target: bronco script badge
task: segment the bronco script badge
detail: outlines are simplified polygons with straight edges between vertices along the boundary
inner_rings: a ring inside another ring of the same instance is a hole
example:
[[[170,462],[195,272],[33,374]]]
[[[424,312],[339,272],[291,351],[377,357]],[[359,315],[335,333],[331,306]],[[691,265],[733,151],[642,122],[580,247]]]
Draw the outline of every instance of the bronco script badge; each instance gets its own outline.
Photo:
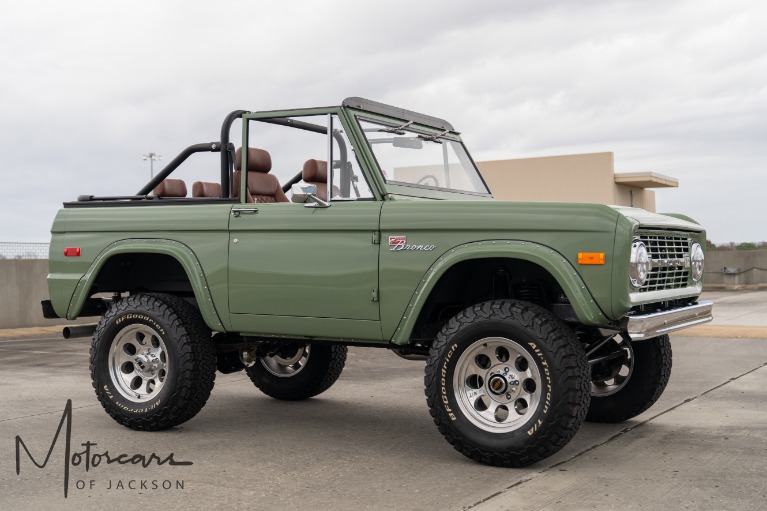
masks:
[[[404,250],[413,251],[432,251],[437,247],[434,245],[411,245],[407,244],[407,237],[399,235],[397,236],[389,236],[389,244],[391,251],[400,251]]]

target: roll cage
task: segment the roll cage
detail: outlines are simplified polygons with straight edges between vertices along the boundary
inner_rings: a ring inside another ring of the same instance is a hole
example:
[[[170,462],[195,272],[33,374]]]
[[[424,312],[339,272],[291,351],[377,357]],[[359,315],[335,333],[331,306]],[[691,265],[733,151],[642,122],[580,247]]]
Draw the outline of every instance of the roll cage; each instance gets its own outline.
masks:
[[[350,109],[362,113],[382,116],[390,121],[413,123],[454,135],[459,135],[450,123],[443,119],[357,97],[351,97],[344,100],[340,107],[256,112],[244,110],[235,110],[227,115],[222,124],[219,141],[193,144],[183,150],[143,186],[135,195],[115,196],[80,195],[75,202],[65,203],[65,206],[86,206],[90,203],[119,202],[123,204],[158,200],[151,193],[161,182],[167,178],[193,154],[207,152],[220,152],[220,174],[221,194],[219,198],[202,197],[198,198],[165,198],[161,200],[176,203],[209,201],[218,202],[236,202],[240,199],[233,196],[231,185],[233,179],[235,156],[235,146],[230,140],[231,127],[237,119],[280,125],[327,135],[327,127],[289,117],[315,115],[319,113],[338,113],[342,110]],[[340,170],[340,184],[342,196],[348,197],[352,180],[347,164],[349,152],[344,139],[333,131],[332,136],[338,145],[339,152],[337,161],[328,169],[331,176],[334,169]],[[283,192],[287,192],[295,184],[302,180],[300,171],[282,185]],[[244,137],[243,145],[247,147],[247,137]],[[383,185],[382,180],[378,180],[379,186]]]

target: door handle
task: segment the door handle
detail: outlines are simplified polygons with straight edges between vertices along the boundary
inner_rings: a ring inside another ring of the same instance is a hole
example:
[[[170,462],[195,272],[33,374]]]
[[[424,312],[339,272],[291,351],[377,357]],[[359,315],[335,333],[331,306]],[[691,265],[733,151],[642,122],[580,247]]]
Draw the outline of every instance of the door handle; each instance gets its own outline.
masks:
[[[233,208],[231,211],[232,216],[236,218],[237,218],[242,214],[255,214],[258,212],[258,208]]]

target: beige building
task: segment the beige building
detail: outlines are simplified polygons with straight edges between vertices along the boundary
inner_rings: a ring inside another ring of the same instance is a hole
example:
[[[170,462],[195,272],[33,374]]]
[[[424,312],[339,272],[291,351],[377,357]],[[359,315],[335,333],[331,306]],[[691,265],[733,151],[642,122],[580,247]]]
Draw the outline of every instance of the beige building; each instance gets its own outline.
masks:
[[[477,162],[478,167],[496,199],[503,200],[532,201],[583,202],[639,207],[654,212],[656,208],[653,188],[678,187],[678,179],[651,172],[615,173],[613,152],[596,153]]]

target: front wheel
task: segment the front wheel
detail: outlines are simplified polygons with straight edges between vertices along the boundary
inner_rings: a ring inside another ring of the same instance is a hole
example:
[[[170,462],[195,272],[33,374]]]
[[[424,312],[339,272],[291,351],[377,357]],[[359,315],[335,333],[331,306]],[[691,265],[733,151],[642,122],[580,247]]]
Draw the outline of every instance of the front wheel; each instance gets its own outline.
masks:
[[[431,348],[425,374],[426,397],[434,422],[448,442],[464,455],[482,463],[498,466],[522,467],[548,457],[563,447],[575,434],[583,421],[589,402],[589,371],[584,351],[571,330],[561,321],[543,308],[521,301],[499,300],[475,305],[458,314],[443,327]]]
[[[665,389],[670,377],[672,365],[672,352],[668,334],[658,337],[634,342],[618,337],[614,338],[600,349],[591,360],[592,366],[591,401],[586,420],[592,422],[615,423],[630,419],[649,409],[658,399]]]
[[[168,295],[136,294],[114,303],[103,317],[95,330],[90,353],[90,368],[93,386],[100,402],[111,417],[124,426],[137,430],[158,430],[173,427],[194,417],[206,402],[214,385],[215,373],[215,350],[211,341],[211,332],[204,323],[197,309],[179,297]]]

